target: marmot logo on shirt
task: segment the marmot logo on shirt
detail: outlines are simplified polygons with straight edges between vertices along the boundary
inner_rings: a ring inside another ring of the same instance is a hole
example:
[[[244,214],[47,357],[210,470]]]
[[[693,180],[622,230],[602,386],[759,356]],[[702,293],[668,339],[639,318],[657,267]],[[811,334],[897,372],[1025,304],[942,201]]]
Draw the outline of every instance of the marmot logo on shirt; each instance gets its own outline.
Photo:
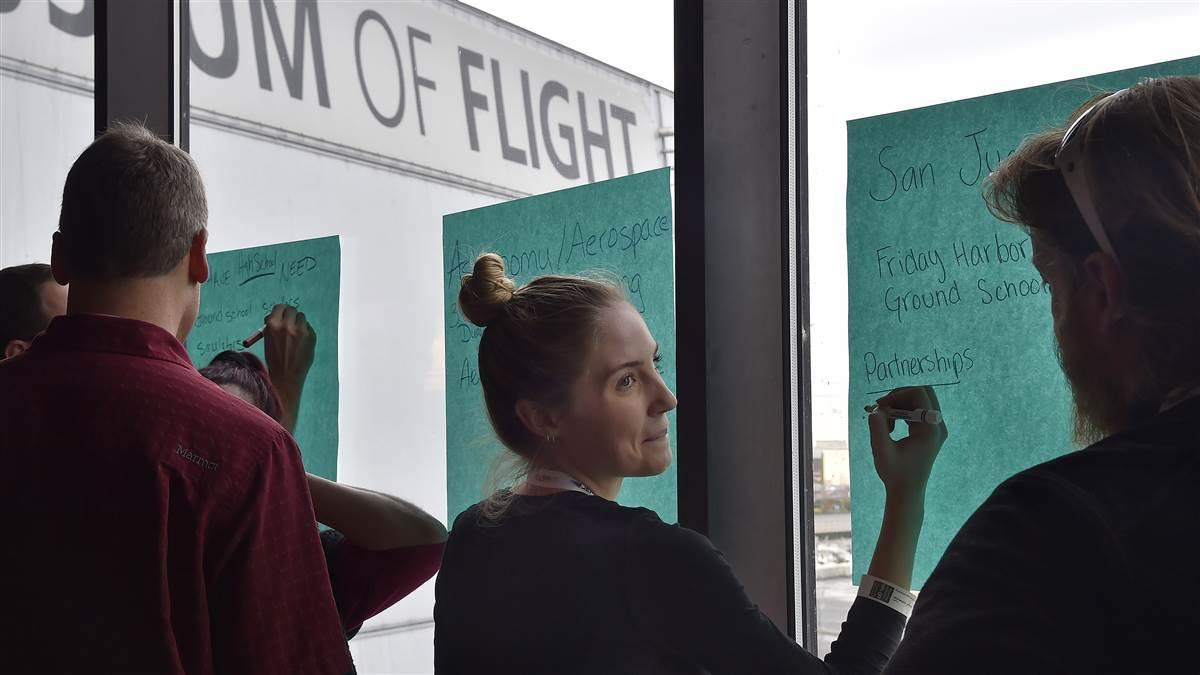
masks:
[[[218,464],[195,454],[179,445],[176,450],[176,453],[185,459],[211,471],[217,471]]]

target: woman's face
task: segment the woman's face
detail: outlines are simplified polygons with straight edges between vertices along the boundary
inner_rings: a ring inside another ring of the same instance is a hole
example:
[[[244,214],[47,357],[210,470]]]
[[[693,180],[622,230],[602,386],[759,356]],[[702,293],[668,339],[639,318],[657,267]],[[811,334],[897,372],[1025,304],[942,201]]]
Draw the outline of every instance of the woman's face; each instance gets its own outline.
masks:
[[[583,373],[573,385],[569,404],[556,416],[557,437],[555,450],[566,453],[569,463],[591,476],[647,476],[660,474],[668,468],[672,459],[666,413],[676,407],[677,399],[663,381],[657,367],[657,345],[641,316],[629,303],[624,302],[602,311],[593,343],[585,358]]]

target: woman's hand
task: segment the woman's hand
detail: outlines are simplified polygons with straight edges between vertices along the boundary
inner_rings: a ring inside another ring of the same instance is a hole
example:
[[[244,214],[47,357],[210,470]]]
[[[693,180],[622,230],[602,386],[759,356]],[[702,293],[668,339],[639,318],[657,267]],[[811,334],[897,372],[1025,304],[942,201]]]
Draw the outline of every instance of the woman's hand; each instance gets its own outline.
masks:
[[[303,313],[288,305],[278,304],[265,320],[265,340],[264,351],[268,373],[280,399],[281,407],[281,425],[290,432],[294,432],[298,419],[300,401],[304,384],[314,360],[316,335]]]
[[[888,409],[911,410],[940,410],[936,394],[931,387],[907,387],[895,390],[877,401],[877,406],[868,418],[875,467],[887,490],[889,499],[909,500],[918,498],[923,502],[924,492],[934,461],[948,434],[944,419],[937,425],[917,422],[906,423],[909,434],[898,441],[891,438],[896,422],[887,416]]]
[[[891,438],[895,422],[887,417],[887,409],[914,410],[940,410],[936,395],[931,387],[897,389],[880,399],[868,419],[872,447],[876,469],[886,488],[887,494],[880,534],[869,568],[869,574],[906,589],[911,587],[916,548],[923,521],[925,489],[935,459],[948,434],[944,421],[936,425],[916,422],[908,423],[908,436],[897,441]]]

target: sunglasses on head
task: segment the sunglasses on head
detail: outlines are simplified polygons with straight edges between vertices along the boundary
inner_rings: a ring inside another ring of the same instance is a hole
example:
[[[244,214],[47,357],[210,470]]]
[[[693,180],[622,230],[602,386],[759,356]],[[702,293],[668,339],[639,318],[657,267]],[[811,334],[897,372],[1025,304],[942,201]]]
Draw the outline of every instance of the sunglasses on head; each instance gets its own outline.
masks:
[[[1056,167],[1060,172],[1079,211],[1102,251],[1118,261],[1118,258],[1107,233],[1092,194],[1086,160],[1086,144],[1083,140],[1084,136],[1080,131],[1100,108],[1126,91],[1122,89],[1101,99],[1081,114],[1069,127],[1063,137],[1054,159]]]

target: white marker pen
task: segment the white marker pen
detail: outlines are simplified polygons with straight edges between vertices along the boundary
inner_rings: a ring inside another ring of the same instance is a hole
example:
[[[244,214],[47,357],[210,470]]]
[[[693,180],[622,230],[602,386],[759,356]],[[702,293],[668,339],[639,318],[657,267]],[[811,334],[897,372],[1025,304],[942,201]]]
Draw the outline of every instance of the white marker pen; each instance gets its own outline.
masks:
[[[893,420],[903,420],[907,422],[913,422],[937,425],[942,423],[942,416],[939,410],[925,409],[906,410],[894,409],[885,409],[886,416]],[[879,406],[873,404],[864,407],[866,412],[871,413],[875,411]]]

